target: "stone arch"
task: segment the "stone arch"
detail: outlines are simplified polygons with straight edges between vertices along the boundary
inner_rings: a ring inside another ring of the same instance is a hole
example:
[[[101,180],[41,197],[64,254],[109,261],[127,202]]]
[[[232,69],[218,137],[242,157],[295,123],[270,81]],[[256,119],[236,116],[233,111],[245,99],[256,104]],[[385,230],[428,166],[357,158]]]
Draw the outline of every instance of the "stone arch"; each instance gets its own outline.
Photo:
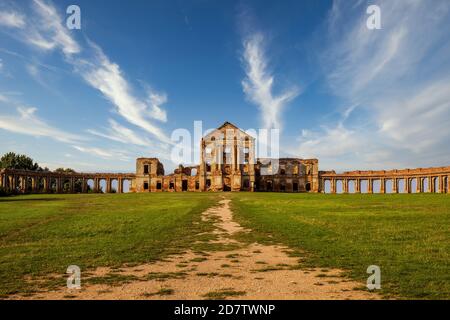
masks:
[[[344,192],[343,181],[344,180],[338,179],[336,181],[336,193],[341,194]]]
[[[325,180],[324,181],[323,189],[324,193],[328,194],[331,193],[331,181],[327,179]]]
[[[83,191],[83,179],[81,178],[74,178],[74,190],[72,190],[72,192],[77,193],[82,193]]]
[[[95,184],[94,179],[90,178],[86,180],[86,188],[88,193],[91,193],[95,191],[94,188],[95,190]]]
[[[61,188],[62,188],[61,192],[64,193],[70,193],[71,191],[71,182],[70,178],[62,177],[61,180]]]
[[[426,178],[423,178],[422,191],[423,192],[428,192],[429,181],[428,177],[424,177]]]
[[[398,193],[405,193],[405,186],[407,182],[406,183],[406,179],[402,178],[401,178],[399,179],[398,180]]]
[[[36,191],[39,193],[41,193],[45,191],[45,187],[46,181],[47,178],[43,177],[36,177]]]
[[[388,193],[393,193],[393,179],[386,179],[385,184],[386,184],[385,188],[385,192]]]
[[[361,193],[368,193],[368,187],[369,181],[366,179],[362,179],[360,182],[360,187],[361,185],[360,189]]]
[[[439,177],[432,177],[433,184],[431,185],[433,186],[432,193],[438,193],[440,189],[440,184]]]
[[[119,180],[116,178],[111,178],[111,188],[110,192],[113,193],[118,193],[119,191]]]
[[[107,180],[104,178],[100,178],[99,181],[99,190],[97,190],[101,193],[105,193],[107,189]]]
[[[418,179],[416,178],[411,178],[410,182],[410,186],[411,190],[410,188],[411,193],[417,193],[417,189]]]
[[[373,193],[381,193],[381,179],[374,179],[372,183],[373,187]]]
[[[127,178],[123,179],[122,180],[122,193],[129,193],[131,189],[132,184],[132,180]]]
[[[311,190],[311,183],[309,182],[307,182],[305,186],[305,190],[308,192],[312,191]]]
[[[49,180],[49,192],[52,193],[56,193],[58,190],[57,183],[58,185],[58,179],[53,177],[50,177]]]
[[[25,185],[25,192],[28,193],[32,193],[33,191],[33,178],[29,176],[25,177],[26,184]]]
[[[355,180],[348,180],[348,193],[356,193],[355,184],[356,186]]]

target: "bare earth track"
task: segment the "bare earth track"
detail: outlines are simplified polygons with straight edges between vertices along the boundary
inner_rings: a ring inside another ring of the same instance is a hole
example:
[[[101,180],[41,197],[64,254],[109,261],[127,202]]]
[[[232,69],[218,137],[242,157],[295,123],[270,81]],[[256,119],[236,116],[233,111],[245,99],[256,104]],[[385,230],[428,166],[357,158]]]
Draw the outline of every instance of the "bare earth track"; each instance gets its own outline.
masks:
[[[232,239],[237,232],[249,232],[234,221],[228,199],[222,199],[218,206],[210,208],[204,212],[202,218],[205,222],[212,221],[215,227],[213,234],[202,235],[212,237],[206,242],[221,249],[194,251],[188,251],[182,254],[171,256],[161,261],[132,267],[123,267],[119,269],[101,268],[82,274],[82,289],[78,290],[63,288],[53,291],[40,292],[32,296],[15,296],[14,299],[227,299],[342,299],[379,299],[379,295],[358,289],[365,285],[342,277],[342,270],[306,269],[299,266],[299,258],[288,254],[292,251],[287,247],[254,243],[248,244]],[[107,278],[114,280],[108,284]]]

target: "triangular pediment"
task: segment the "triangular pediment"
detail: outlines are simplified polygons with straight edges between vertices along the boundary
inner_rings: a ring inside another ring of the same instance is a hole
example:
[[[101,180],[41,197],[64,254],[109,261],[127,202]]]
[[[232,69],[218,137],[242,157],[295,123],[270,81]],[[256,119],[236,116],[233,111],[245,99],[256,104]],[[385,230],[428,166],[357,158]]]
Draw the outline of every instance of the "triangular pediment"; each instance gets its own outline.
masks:
[[[235,125],[230,122],[226,121],[220,126],[216,129],[211,132],[204,137],[205,139],[209,137],[215,136],[219,136],[221,133],[224,134],[225,134],[227,130],[235,130],[239,131],[239,136],[247,136],[251,139],[254,139],[254,137],[253,137]]]
[[[217,130],[226,129],[236,129],[241,130],[238,127],[231,123],[227,121],[225,122],[221,125],[221,126],[217,128]]]

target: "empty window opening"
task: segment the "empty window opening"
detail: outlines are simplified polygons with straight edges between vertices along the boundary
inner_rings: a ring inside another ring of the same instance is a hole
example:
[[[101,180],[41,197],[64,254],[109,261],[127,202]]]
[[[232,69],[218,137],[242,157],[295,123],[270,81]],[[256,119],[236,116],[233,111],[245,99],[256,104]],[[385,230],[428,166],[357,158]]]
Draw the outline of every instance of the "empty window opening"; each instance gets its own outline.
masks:
[[[148,182],[144,182],[144,190],[148,190],[149,189],[149,185]]]
[[[182,191],[188,191],[188,182],[187,180],[183,180],[182,183]]]
[[[149,172],[149,165],[144,165],[144,174],[148,174]]]
[[[162,189],[162,185],[161,182],[157,182],[157,190],[161,190]]]

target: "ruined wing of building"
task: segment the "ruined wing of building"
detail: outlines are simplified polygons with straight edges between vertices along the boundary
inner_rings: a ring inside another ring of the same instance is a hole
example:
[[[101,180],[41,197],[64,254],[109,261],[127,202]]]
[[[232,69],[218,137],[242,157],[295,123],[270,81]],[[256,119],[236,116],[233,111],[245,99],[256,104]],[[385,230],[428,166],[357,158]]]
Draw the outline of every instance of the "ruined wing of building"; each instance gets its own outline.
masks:
[[[105,192],[111,192],[113,181],[117,184],[117,192],[122,194],[124,181],[129,181],[129,192],[204,192],[208,191],[223,192],[227,191],[272,192],[307,192],[316,193],[323,192],[336,193],[338,184],[343,193],[374,192],[374,181],[380,184],[379,193],[386,193],[388,183],[392,192],[426,192],[449,193],[450,185],[450,167],[426,168],[383,171],[355,171],[338,174],[333,171],[319,171],[319,159],[282,158],[278,159],[257,159],[255,151],[255,138],[227,121],[221,126],[203,137],[200,143],[200,164],[187,167],[181,165],[171,174],[165,174],[163,164],[156,158],[137,158],[136,163],[136,172],[119,174],[97,173],[74,173],[36,172],[4,169],[0,171],[0,186],[7,190],[21,193],[78,192],[87,192],[89,180],[93,181],[93,192],[100,191],[101,180],[105,181]],[[367,189],[362,191],[362,181]]]

